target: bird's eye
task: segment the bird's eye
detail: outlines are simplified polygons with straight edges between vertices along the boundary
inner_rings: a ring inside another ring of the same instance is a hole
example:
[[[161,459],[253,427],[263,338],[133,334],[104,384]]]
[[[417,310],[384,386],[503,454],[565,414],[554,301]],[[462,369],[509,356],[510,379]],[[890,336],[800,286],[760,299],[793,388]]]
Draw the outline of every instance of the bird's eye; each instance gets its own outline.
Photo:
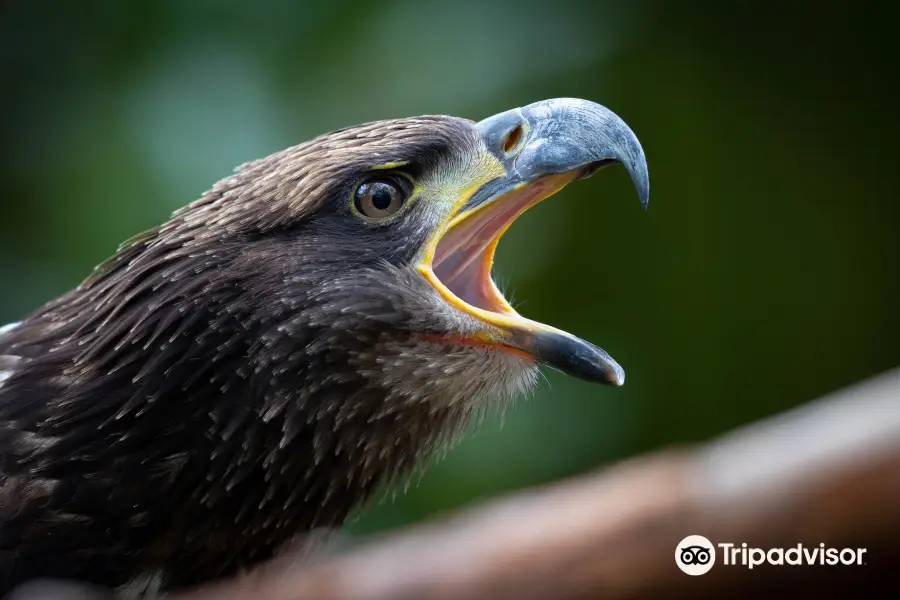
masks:
[[[356,209],[362,216],[373,219],[381,219],[392,216],[402,208],[410,195],[411,186],[409,181],[401,177],[386,177],[366,181],[359,185],[354,193],[353,203]]]

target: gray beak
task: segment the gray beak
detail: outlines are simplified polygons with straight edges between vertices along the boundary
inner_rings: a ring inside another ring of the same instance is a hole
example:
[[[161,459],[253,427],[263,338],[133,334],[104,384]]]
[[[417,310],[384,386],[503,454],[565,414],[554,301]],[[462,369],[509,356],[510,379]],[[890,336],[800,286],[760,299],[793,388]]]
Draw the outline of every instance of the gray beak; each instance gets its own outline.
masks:
[[[626,123],[610,110],[598,104],[580,99],[560,98],[542,101],[494,115],[478,123],[476,127],[484,143],[507,168],[507,178],[494,182],[494,188],[475,195],[466,207],[471,208],[495,195],[503,187],[508,189],[517,184],[531,182],[545,175],[561,174],[580,170],[585,178],[610,163],[621,163],[627,170],[636,188],[642,207],[646,209],[649,199],[649,177],[645,155],[637,137]]]
[[[607,164],[620,163],[626,168],[636,188],[642,207],[646,210],[649,198],[648,168],[642,147],[634,133],[624,121],[608,109],[590,101],[568,98],[547,100],[510,110],[485,119],[475,126],[486,147],[505,167],[506,175],[486,184],[467,201],[461,213],[474,214],[487,204],[509,196],[522,187],[534,184],[545,176],[573,174],[578,178],[588,177]],[[509,330],[509,344],[533,356],[541,362],[577,378],[616,386],[624,384],[624,371],[608,353],[586,341],[545,325],[531,322]]]

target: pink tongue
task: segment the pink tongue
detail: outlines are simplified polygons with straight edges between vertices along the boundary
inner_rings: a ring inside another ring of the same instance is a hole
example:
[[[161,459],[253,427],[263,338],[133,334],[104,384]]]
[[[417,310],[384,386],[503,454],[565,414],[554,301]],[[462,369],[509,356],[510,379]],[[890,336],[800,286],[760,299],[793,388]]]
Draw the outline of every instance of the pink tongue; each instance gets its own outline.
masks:
[[[499,234],[544,191],[541,183],[530,185],[520,193],[514,192],[503,198],[498,198],[448,231],[437,246],[432,265],[435,274],[458,298],[476,307],[495,312],[506,308],[497,302],[497,296],[490,278],[490,266],[482,254]]]

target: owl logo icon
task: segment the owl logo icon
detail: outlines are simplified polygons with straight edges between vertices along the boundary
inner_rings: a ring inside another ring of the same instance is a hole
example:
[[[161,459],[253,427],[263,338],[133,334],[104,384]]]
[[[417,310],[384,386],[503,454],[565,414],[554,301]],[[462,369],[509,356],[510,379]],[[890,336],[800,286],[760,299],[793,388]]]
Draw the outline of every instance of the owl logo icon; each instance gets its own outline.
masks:
[[[688,535],[677,545],[675,553],[676,564],[683,573],[693,576],[702,575],[708,572],[715,563],[715,546],[708,538],[698,535]]]

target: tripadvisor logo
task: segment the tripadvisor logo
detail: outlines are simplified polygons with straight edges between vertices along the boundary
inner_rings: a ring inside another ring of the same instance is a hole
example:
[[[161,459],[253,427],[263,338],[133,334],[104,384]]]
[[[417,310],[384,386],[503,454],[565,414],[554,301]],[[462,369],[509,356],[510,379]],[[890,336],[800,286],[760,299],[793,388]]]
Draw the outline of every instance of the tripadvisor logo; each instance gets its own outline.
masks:
[[[742,566],[750,569],[765,564],[779,566],[825,565],[829,566],[846,565],[864,565],[866,548],[841,548],[827,547],[823,542],[816,546],[806,546],[799,544],[786,548],[774,548],[766,549],[751,547],[744,543],[739,544],[727,542],[713,543],[707,538],[697,535],[689,535],[678,544],[675,551],[676,565],[687,575],[701,575],[706,573],[716,564],[718,555],[723,566]]]

